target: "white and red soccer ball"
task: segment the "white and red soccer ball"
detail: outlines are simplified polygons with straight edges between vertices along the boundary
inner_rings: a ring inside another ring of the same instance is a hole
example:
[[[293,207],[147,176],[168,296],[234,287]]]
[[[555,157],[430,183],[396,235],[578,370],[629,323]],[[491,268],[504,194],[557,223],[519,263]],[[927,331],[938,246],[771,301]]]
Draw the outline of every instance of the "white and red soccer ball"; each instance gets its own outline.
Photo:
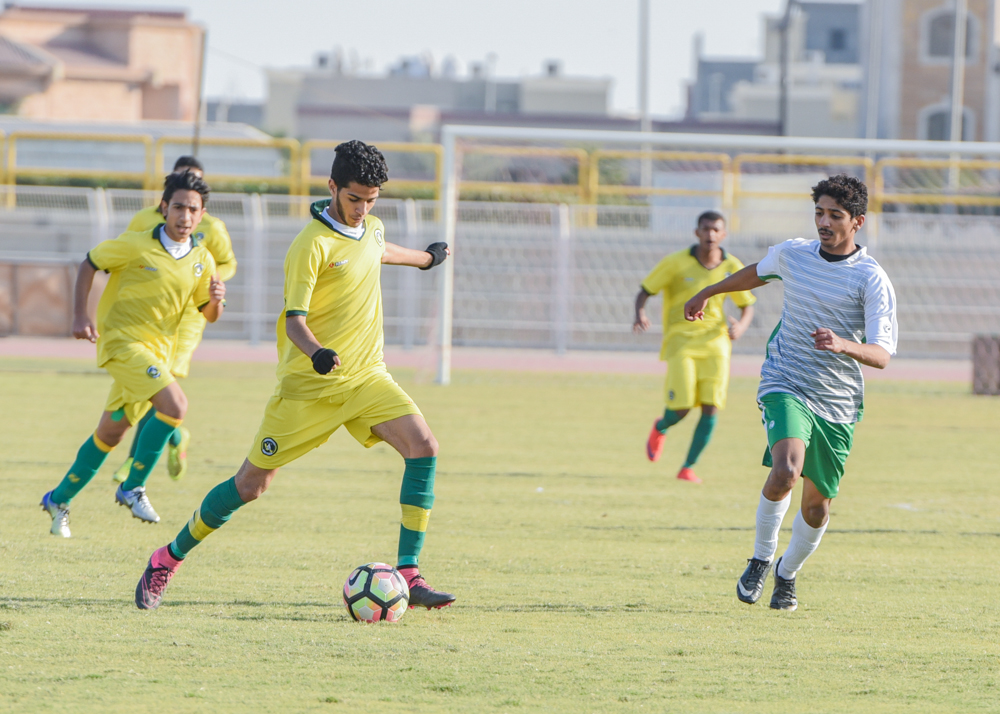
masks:
[[[344,584],[343,596],[348,612],[355,621],[374,622],[398,622],[406,612],[409,600],[409,591],[405,578],[393,567],[384,563],[369,563],[355,569]]]

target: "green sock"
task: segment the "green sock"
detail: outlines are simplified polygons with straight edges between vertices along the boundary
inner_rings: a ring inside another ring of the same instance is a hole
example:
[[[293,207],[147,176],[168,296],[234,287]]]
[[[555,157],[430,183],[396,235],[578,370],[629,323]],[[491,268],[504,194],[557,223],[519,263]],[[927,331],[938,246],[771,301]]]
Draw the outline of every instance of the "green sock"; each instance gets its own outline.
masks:
[[[709,442],[715,427],[717,419],[717,414],[710,415],[702,414],[694,432],[690,448],[685,462],[683,467],[690,467],[694,465]]]
[[[171,434],[168,441],[170,445],[175,447],[180,446],[182,439],[180,428],[176,428]]]
[[[170,418],[158,413],[155,418],[149,421],[137,438],[138,444],[135,457],[126,480],[121,487],[124,492],[144,485],[166,447],[169,438],[179,424],[181,420],[170,419],[178,424],[167,423],[164,419]]]
[[[668,429],[681,421],[682,417],[675,412],[667,408],[664,412],[663,418],[656,423],[656,428],[661,434],[666,432]]]
[[[80,448],[74,462],[61,482],[53,491],[51,497],[52,501],[58,504],[68,504],[94,477],[106,459],[112,448],[98,443],[96,435],[91,435]]]
[[[135,432],[131,444],[129,452],[129,457],[134,459],[141,432],[146,424],[151,420],[156,413],[155,408],[151,407],[137,424],[135,428]]]
[[[436,464],[436,457],[405,459],[405,468],[401,487],[400,500],[402,515],[399,538],[397,566],[416,566],[425,538],[426,530],[434,500],[433,492]]]
[[[172,556],[180,561],[208,535],[226,523],[235,511],[244,505],[236,487],[235,476],[215,487],[207,494],[200,507],[193,515],[187,525],[183,527],[169,547]]]

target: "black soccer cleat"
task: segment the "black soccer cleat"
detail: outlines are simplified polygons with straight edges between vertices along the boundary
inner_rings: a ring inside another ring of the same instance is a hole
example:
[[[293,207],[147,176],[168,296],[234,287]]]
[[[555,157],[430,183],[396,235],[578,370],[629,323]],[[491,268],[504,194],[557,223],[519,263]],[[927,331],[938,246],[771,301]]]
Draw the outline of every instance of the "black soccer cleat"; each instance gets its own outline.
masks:
[[[787,579],[781,577],[778,573],[777,563],[775,567],[774,577],[775,583],[769,608],[778,610],[793,611],[797,609],[797,604],[795,584],[795,578]],[[779,557],[778,564],[782,561]]]
[[[413,608],[418,606],[422,606],[428,609],[437,609],[449,606],[457,599],[452,594],[435,590],[428,586],[423,577],[418,574],[409,584],[409,608]]]
[[[748,565],[738,582],[737,589],[737,596],[740,601],[750,604],[756,603],[761,597],[765,581],[772,564],[769,561],[752,558],[748,560]]]

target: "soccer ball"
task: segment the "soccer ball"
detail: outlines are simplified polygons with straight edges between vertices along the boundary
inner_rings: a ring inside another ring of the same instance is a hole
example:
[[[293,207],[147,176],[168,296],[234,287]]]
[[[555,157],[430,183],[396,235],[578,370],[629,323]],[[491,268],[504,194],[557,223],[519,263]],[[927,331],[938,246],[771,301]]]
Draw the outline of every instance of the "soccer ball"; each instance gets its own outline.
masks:
[[[384,621],[391,622],[398,622],[408,609],[409,591],[405,578],[392,566],[382,563],[369,563],[355,569],[344,584],[343,596],[348,612],[355,621],[374,622]]]

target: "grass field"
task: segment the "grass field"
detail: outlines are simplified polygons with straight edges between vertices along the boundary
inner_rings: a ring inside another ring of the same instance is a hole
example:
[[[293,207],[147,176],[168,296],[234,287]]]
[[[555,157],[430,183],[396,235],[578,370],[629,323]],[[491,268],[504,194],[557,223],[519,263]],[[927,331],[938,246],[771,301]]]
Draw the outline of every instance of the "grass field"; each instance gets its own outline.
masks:
[[[661,380],[649,377],[458,372],[449,389],[415,382],[413,373],[396,375],[421,406],[441,444],[434,513],[421,565],[431,584],[457,593],[457,605],[441,612],[410,611],[398,626],[352,623],[341,604],[340,587],[354,565],[395,557],[401,459],[383,444],[366,452],[341,430],[329,443],[281,472],[270,490],[192,553],[155,613],[135,610],[132,591],[151,551],[174,537],[209,488],[233,474],[246,452],[274,383],[270,365],[197,365],[184,386],[192,404],[187,422],[195,434],[191,473],[179,484],[169,480],[161,463],[148,486],[162,523],[144,526],[115,504],[110,474],[124,456],[117,454],[72,505],[72,540],[52,538],[38,498],[57,483],[99,415],[110,379],[86,362],[0,359],[2,516],[0,520],[0,711],[21,712],[469,712],[1000,712],[999,438],[1000,400],[967,396],[964,385],[879,383],[868,389],[866,412],[824,543],[799,575],[799,611],[774,613],[763,602],[751,607],[736,601],[735,583],[752,551],[754,514],[765,470],[759,466],[763,445],[752,380],[735,380],[713,442],[697,470],[706,481],[700,487],[673,479],[687,447],[694,419],[672,430],[662,462],[647,463],[642,444],[660,404]]]

